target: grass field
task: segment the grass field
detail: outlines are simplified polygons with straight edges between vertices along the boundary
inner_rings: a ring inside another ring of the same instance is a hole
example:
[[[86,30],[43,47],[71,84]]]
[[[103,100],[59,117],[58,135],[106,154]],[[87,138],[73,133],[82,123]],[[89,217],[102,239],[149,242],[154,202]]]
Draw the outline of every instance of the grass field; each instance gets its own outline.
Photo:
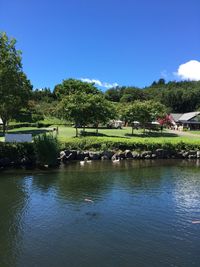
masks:
[[[60,148],[63,149],[70,148],[68,149],[85,150],[101,150],[101,151],[109,149],[120,150],[125,150],[127,149],[144,151],[145,150],[154,150],[158,148],[173,150],[200,150],[200,140],[199,136],[179,136],[176,134],[165,131],[163,133],[159,132],[146,132],[145,134],[140,130],[135,130],[133,135],[131,135],[131,128],[127,127],[122,129],[99,129],[99,133],[97,137],[95,129],[86,129],[87,136],[81,136],[77,138],[75,136],[75,129],[71,127],[60,126],[58,132],[57,136],[60,143]],[[52,132],[56,137],[56,131],[51,131],[56,127],[52,126],[48,128],[36,128],[33,127],[19,128],[8,131],[11,133],[31,133],[35,136],[44,133]],[[0,141],[4,141],[4,137],[0,137]],[[79,133],[80,131],[83,129],[79,129]]]
[[[200,135],[200,131],[198,130],[196,131],[189,131],[189,133],[196,134],[196,135]]]
[[[87,135],[86,137],[80,137],[83,138],[87,138],[92,137],[99,138],[99,140],[102,138],[106,138],[115,140],[118,138],[126,140],[131,140],[138,141],[146,139],[157,142],[162,142],[181,141],[186,142],[191,140],[191,139],[196,141],[200,140],[199,136],[195,137],[179,136],[175,134],[169,133],[165,131],[163,133],[159,132],[148,132],[148,131],[144,134],[142,130],[134,130],[134,135],[131,135],[131,127],[125,127],[122,129],[99,129],[98,137],[97,135],[96,137],[95,129],[90,128],[85,130]],[[53,127],[55,126],[50,126],[52,127],[46,128],[26,127],[22,128],[18,128],[10,130],[9,133],[32,133],[34,137],[35,136],[39,134],[47,132],[52,132]],[[58,137],[59,141],[64,142],[62,143],[67,142],[72,138],[75,136],[75,128],[71,127],[60,126],[58,132]],[[1,141],[5,140],[4,139],[0,134],[0,141]],[[79,134],[80,132],[83,129],[79,129]]]

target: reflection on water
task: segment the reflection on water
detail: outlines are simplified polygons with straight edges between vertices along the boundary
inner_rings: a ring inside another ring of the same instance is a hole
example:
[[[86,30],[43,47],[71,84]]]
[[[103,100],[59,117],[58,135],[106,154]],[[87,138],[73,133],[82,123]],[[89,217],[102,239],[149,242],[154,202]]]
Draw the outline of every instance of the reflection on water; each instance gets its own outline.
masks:
[[[59,266],[95,266],[100,267],[109,266],[182,266],[200,266],[199,239],[200,224],[193,225],[191,221],[200,219],[200,172],[199,161],[166,161],[125,161],[115,164],[108,162],[96,162],[82,166],[78,163],[73,163],[58,170],[46,172],[23,173],[19,171],[0,174],[0,266],[46,266],[50,267]],[[85,202],[86,197],[95,202]]]

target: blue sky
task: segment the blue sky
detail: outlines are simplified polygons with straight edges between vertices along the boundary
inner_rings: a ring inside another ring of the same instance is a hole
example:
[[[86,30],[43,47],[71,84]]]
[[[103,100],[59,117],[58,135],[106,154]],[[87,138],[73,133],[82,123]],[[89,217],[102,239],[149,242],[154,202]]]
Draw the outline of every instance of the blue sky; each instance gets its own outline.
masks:
[[[150,85],[153,81],[163,77],[167,80],[186,79],[200,79],[200,0],[55,0],[0,0],[0,30],[17,39],[17,46],[23,53],[23,66],[25,71],[35,88],[48,87],[52,88],[63,80],[71,77],[87,79],[87,81],[94,80],[104,89],[114,84],[143,87]]]

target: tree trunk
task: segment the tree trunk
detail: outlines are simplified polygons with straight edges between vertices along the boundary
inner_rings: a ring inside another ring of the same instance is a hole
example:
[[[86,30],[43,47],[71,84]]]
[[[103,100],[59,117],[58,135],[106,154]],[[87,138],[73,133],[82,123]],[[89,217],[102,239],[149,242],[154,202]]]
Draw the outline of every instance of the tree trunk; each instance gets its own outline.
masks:
[[[78,137],[78,129],[76,125],[76,137]]]
[[[96,126],[96,133],[98,136],[98,123]]]
[[[2,119],[3,123],[3,136],[5,136],[6,128],[7,130],[6,124],[7,126],[7,121],[3,120]]]

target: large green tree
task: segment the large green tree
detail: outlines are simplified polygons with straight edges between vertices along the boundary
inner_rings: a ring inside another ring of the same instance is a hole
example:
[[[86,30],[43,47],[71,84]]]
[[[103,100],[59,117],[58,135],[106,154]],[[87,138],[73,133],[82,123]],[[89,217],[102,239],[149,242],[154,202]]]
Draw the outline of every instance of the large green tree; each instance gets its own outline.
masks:
[[[90,110],[90,103],[88,102],[88,98],[89,96],[85,93],[75,93],[64,97],[61,102],[59,102],[57,109],[57,116],[61,118],[67,119],[73,122],[76,130],[76,138],[78,135],[78,127],[82,127],[84,128],[90,121],[91,120],[89,112]]]
[[[62,83],[55,86],[54,91],[55,96],[59,99],[61,99],[65,96],[67,96],[71,94],[79,93],[94,94],[98,94],[102,92],[96,88],[93,83],[89,83],[81,81],[82,80],[72,79],[66,79],[68,80],[63,80],[63,82]]]
[[[96,133],[98,134],[99,123],[100,124],[106,124],[110,119],[114,119],[116,115],[116,110],[114,105],[104,98],[104,96],[100,95],[92,95],[88,98],[88,102],[90,107],[90,113],[89,111],[90,116],[90,120],[93,125],[95,125],[96,129]]]
[[[58,117],[64,118],[69,120],[73,122],[76,129],[76,136],[78,136],[78,127],[83,127],[84,131],[86,126],[90,124],[95,125],[98,134],[98,128],[100,123],[104,124],[108,122],[108,120],[114,118],[115,114],[115,110],[112,104],[103,97],[105,96],[98,94],[97,95],[82,93],[75,93],[67,96],[62,99],[62,100],[58,105],[57,111]]]
[[[0,33],[0,116],[3,122],[3,133],[5,133],[7,124],[9,120],[13,118],[14,115],[19,112],[19,110],[27,104],[32,88],[30,82],[27,78],[22,69],[21,54],[20,50],[16,50],[16,40],[7,36],[6,33]]]
[[[123,118],[128,122],[129,122],[132,127],[132,135],[133,133],[134,125],[134,121],[138,121],[144,130],[145,130],[146,124],[156,120],[165,116],[166,114],[166,107],[163,105],[161,103],[150,100],[151,101],[146,101],[140,102],[142,101],[136,101],[130,105],[129,105],[124,109]]]

